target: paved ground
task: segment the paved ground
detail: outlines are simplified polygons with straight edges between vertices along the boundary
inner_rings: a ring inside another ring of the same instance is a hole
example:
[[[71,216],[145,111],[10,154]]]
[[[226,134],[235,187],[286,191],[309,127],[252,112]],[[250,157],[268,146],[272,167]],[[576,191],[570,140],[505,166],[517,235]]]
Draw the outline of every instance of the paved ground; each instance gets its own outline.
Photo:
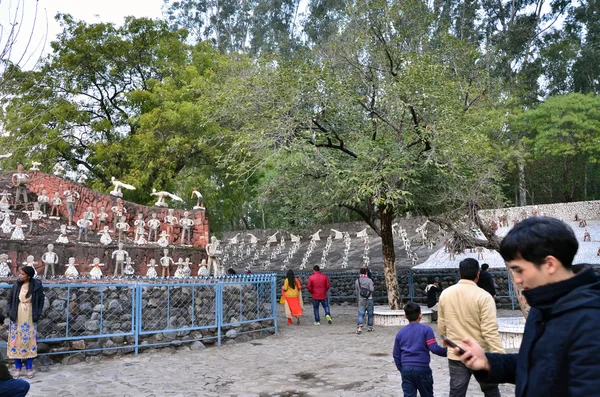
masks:
[[[171,396],[175,397],[210,396],[306,397],[313,396],[401,396],[401,379],[391,356],[396,329],[379,327],[372,333],[355,334],[356,311],[354,307],[332,306],[334,325],[313,326],[312,307],[303,318],[300,326],[286,326],[282,306],[279,307],[280,335],[243,343],[225,344],[221,347],[211,347],[202,351],[159,351],[142,353],[137,357],[131,355],[71,365],[53,365],[48,372],[41,372],[33,379],[29,396],[62,397],[112,396],[129,397],[145,396],[152,397]],[[448,396],[448,372],[446,359],[432,355],[435,396]],[[473,378],[467,396],[483,396]],[[501,385],[502,396],[514,395],[513,385]],[[511,315],[508,311],[503,311],[502,316]]]

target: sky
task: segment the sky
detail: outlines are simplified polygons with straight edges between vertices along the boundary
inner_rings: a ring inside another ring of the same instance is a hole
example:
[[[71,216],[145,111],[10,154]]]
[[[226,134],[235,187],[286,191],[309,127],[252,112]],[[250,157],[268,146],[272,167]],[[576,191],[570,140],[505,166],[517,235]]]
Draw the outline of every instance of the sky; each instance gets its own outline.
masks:
[[[60,26],[53,18],[58,12],[71,14],[76,18],[90,23],[99,22],[112,22],[118,25],[122,24],[126,16],[158,18],[162,16],[161,8],[164,0],[38,0],[37,23],[33,23],[36,17],[35,0],[0,0],[0,22],[2,29],[0,36],[0,48],[4,47],[7,36],[6,32],[10,25],[10,21],[14,20],[15,10],[20,10],[17,14],[21,30],[13,49],[10,59],[14,62],[22,59],[21,66],[32,67],[40,54],[51,51],[50,42],[62,31]],[[31,44],[27,47],[28,37],[33,28],[34,33]],[[44,45],[44,38],[47,23],[47,38]],[[27,53],[24,58],[23,53]]]

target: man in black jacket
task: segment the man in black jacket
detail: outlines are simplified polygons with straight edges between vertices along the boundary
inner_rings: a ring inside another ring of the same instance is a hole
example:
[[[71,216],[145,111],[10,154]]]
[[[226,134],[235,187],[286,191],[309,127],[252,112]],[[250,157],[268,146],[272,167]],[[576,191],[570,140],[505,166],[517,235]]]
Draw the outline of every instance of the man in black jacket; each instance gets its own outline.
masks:
[[[443,289],[439,282],[439,278],[435,277],[431,282],[425,289],[425,293],[427,294],[427,307],[432,310],[432,321],[437,321],[438,313],[438,296],[442,291]]]
[[[485,263],[481,265],[481,268],[478,282],[477,283],[478,286],[486,291],[495,298],[496,296],[496,291],[494,283],[493,276],[488,272],[489,264]]]
[[[531,308],[525,327],[522,343],[518,354],[500,354],[484,353],[480,346],[468,339],[463,339],[463,348],[467,351],[459,358],[475,372],[475,376],[488,382],[505,383],[516,383],[516,397],[541,396],[572,397],[598,395],[600,390],[600,366],[597,361],[600,356],[600,338],[595,337],[600,325],[600,279],[589,265],[571,266],[579,244],[571,228],[557,219],[533,216],[519,223],[510,231],[501,243],[500,252],[512,270],[515,282],[523,288],[523,294]]]

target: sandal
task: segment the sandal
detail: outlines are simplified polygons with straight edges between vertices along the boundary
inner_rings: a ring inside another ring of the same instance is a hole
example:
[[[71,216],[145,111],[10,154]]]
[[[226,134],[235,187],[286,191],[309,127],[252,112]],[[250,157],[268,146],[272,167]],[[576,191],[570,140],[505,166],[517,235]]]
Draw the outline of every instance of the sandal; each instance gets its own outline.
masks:
[[[300,316],[296,317],[296,321],[297,325],[300,325],[300,317],[298,317]]]
[[[13,377],[15,379],[19,379],[20,377],[21,370],[15,370]]]
[[[33,379],[35,374],[33,370],[28,370],[27,373],[27,378],[29,379]]]

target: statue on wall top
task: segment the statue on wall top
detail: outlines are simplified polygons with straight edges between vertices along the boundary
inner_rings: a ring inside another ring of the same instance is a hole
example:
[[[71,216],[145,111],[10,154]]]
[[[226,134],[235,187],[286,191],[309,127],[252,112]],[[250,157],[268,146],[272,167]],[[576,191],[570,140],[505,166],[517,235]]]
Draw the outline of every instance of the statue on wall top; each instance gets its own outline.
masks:
[[[37,162],[33,161],[32,164],[32,168],[31,166],[30,171],[40,171],[40,170],[39,166],[43,163],[39,162]]]
[[[194,187],[192,193],[191,197],[192,199],[195,195],[197,198],[197,202],[193,209],[205,209],[204,204],[203,198],[202,194],[198,191],[196,187]]]
[[[165,208],[168,207],[167,203],[165,202],[165,198],[168,197],[173,200],[176,201],[183,202],[183,199],[169,192],[163,191],[157,191],[153,187],[151,195],[153,196],[157,196],[158,198],[157,202],[154,205],[157,207],[161,207]]]
[[[123,194],[121,190],[123,188],[129,190],[135,190],[135,187],[129,184],[124,183],[120,181],[116,180],[115,176],[111,177],[111,182],[114,186],[114,190],[110,191],[110,195],[121,198],[123,197]]]

